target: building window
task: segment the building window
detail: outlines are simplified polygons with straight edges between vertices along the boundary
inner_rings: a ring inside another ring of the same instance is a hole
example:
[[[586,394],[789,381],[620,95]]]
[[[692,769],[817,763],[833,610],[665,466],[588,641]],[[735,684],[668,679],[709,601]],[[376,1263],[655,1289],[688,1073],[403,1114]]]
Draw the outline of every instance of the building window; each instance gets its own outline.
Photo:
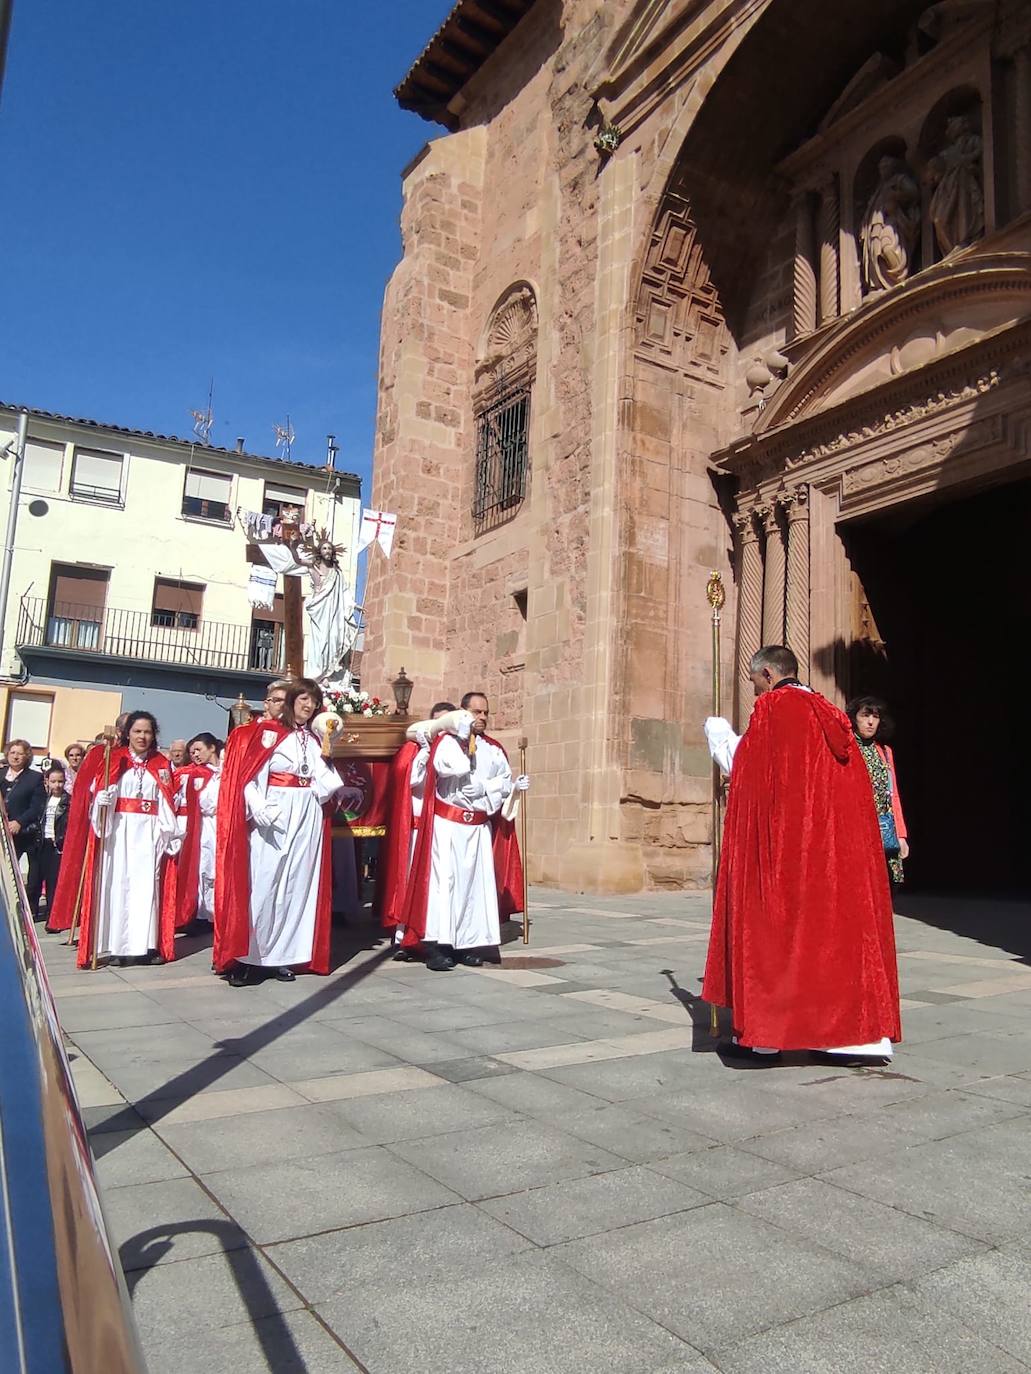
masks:
[[[265,483],[262,512],[276,520],[280,518],[284,507],[294,507],[299,508],[303,522],[307,493],[305,489],[282,486]]]
[[[476,417],[476,464],[473,515],[475,532],[479,534],[503,522],[516,512],[525,497],[527,472],[530,394],[528,386],[505,396]]]
[[[73,462],[71,482],[71,494],[73,498],[118,506],[123,506],[122,484],[123,468],[123,456],[115,454],[76,449]]]
[[[284,598],[282,594],[276,593],[273,608],[255,608],[253,612],[250,638],[249,669],[276,675],[282,671],[284,652]]]
[[[155,579],[151,623],[153,627],[196,630],[200,623],[202,607],[203,585],[183,582],[159,577]]]
[[[517,513],[526,495],[529,472],[529,430],[532,386],[536,370],[538,320],[535,294],[527,282],[516,282],[503,293],[491,313],[477,351],[473,396],[476,448],[472,517],[476,536],[506,522]]]
[[[230,475],[216,473],[190,468],[186,474],[182,507],[182,513],[184,517],[223,523],[231,523],[231,497],[232,479]]]
[[[34,692],[11,692],[8,699],[4,738],[5,743],[12,739],[26,739],[35,751],[46,752],[49,748],[53,699],[52,695]]]
[[[100,649],[109,578],[109,570],[53,563],[51,569],[46,642],[48,646],[93,651]]]
[[[26,487],[34,491],[56,493],[60,491],[62,469],[65,449],[63,444],[28,438],[26,442],[23,472],[23,482]]]

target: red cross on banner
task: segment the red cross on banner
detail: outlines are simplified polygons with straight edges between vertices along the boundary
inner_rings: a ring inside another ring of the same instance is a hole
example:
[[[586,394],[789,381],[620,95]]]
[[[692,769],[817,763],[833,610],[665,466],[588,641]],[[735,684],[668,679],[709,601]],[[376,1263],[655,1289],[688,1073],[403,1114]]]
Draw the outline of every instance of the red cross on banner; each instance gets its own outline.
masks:
[[[397,519],[396,515],[380,511],[363,509],[356,552],[360,552],[375,542],[379,544],[386,556],[390,556]]]

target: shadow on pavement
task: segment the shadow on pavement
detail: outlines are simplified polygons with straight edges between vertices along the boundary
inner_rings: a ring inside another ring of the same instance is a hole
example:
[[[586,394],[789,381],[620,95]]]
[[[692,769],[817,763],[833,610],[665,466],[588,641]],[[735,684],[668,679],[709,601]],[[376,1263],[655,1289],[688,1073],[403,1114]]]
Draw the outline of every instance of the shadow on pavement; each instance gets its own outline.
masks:
[[[967,894],[951,895],[920,892],[914,893],[903,890],[895,895],[894,904],[896,913],[932,927],[974,940],[984,945],[1011,953],[1022,963],[1031,964],[1031,902],[1028,897]]]

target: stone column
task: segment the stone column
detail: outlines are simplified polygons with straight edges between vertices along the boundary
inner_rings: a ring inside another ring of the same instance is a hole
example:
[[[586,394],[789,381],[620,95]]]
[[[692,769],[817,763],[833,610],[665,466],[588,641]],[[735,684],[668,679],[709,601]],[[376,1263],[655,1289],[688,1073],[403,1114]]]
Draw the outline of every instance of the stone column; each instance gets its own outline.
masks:
[[[814,231],[812,205],[808,191],[798,194],[794,202],[796,234],[794,269],[793,337],[797,338],[812,332],[816,328],[817,312],[817,286],[814,265]]]
[[[738,601],[737,663],[737,719],[739,727],[745,726],[753,695],[748,669],[751,657],[761,645],[762,629],[763,564],[757,523],[751,510],[744,510],[735,516]]]
[[[1015,59],[1016,111],[1016,135],[1014,141],[1016,163],[1018,208],[1021,213],[1031,210],[1031,43],[1018,50]]]
[[[786,552],[776,502],[771,502],[762,512],[765,535],[765,563],[763,584],[762,645],[778,645],[784,642],[785,583],[786,569]]]
[[[810,541],[808,487],[803,484],[792,491],[786,504],[788,532],[786,604],[786,643],[798,657],[802,681],[808,681],[810,669]]]
[[[840,212],[839,195],[836,177],[832,174],[821,187],[819,221],[819,263],[820,271],[819,294],[819,319],[822,324],[838,317],[839,311],[839,273],[838,254],[840,227]]]

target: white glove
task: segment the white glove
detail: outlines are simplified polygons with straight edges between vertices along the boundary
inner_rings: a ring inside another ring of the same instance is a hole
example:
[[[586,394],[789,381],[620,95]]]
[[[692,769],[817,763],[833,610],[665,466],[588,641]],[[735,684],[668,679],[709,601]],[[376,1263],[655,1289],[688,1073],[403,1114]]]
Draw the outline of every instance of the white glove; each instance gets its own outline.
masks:
[[[117,799],[118,791],[117,784],[98,790],[95,797],[95,804],[103,808],[113,805]]]
[[[470,714],[462,717],[459,721],[456,727],[456,734],[459,739],[463,741],[468,741],[472,731],[473,720]]]
[[[464,783],[462,790],[469,799],[483,798],[486,794],[486,787],[475,775],[471,775],[468,780]]]
[[[516,776],[513,782],[513,790],[524,792],[528,790],[530,786],[530,780],[528,775],[523,774]]]
[[[177,837],[170,841],[166,848],[166,854],[170,857],[174,857],[180,853],[182,842],[182,837]]]
[[[273,803],[267,803],[254,812],[252,818],[259,829],[275,831],[281,828],[277,824],[281,814],[280,808]]]
[[[430,747],[430,741],[427,735],[421,730],[414,731],[414,742],[416,742],[420,750],[428,750]]]
[[[342,790],[338,797],[338,805],[345,810],[350,810],[361,805],[364,799],[364,793],[359,789],[347,787]]]

